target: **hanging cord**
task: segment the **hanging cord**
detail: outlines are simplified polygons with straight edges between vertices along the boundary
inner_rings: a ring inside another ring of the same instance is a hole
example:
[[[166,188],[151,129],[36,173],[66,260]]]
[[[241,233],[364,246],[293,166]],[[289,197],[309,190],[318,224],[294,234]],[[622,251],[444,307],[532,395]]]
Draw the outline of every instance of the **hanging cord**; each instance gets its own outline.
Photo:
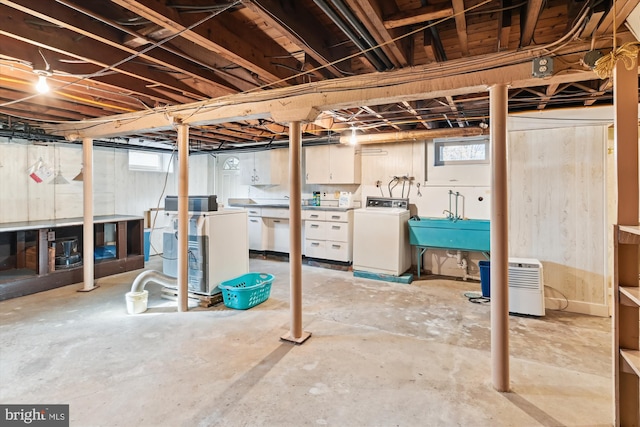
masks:
[[[616,12],[616,1],[614,1],[612,10],[613,16],[613,50],[608,54],[598,59],[595,63],[593,71],[602,79],[607,79],[612,77],[615,66],[618,60],[622,60],[626,69],[631,70],[633,69],[636,58],[637,58],[639,42],[629,42],[624,44],[617,49],[616,47],[617,41],[616,35],[617,29]]]

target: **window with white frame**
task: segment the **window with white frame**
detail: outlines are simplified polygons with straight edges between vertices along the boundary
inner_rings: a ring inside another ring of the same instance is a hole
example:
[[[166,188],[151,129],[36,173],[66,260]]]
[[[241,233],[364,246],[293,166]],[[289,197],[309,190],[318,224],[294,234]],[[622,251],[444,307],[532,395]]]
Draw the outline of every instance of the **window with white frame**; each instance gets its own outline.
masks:
[[[240,164],[238,157],[233,156],[226,159],[223,164],[223,170],[239,170],[239,162]]]
[[[478,138],[450,139],[434,140],[434,166],[455,165],[482,164],[489,163],[489,141],[488,137],[482,137]]]
[[[129,170],[141,171],[164,172],[173,173],[173,168],[172,155],[167,153],[129,150],[128,154],[129,166]]]

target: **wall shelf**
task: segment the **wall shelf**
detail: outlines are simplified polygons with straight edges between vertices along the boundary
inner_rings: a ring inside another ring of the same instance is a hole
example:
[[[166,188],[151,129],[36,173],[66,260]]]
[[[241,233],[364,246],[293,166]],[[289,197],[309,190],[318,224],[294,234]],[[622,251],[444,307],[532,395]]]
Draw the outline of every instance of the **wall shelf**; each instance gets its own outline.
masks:
[[[622,226],[614,225],[614,293],[615,297],[613,315],[614,332],[613,336],[614,352],[613,356],[614,372],[615,425],[639,425],[640,420],[640,290],[638,276],[640,269],[639,265],[640,226]]]
[[[83,218],[71,218],[47,221],[37,221],[17,222],[0,224],[0,301],[84,281],[83,265],[67,268],[50,269],[49,258],[49,249],[51,241],[61,238],[73,237],[78,239],[78,251],[82,253]],[[94,277],[98,278],[144,267],[143,237],[144,225],[142,217],[120,215],[94,216],[94,241],[97,248],[106,244],[106,235],[112,234],[111,238],[115,247],[115,257],[94,260]]]

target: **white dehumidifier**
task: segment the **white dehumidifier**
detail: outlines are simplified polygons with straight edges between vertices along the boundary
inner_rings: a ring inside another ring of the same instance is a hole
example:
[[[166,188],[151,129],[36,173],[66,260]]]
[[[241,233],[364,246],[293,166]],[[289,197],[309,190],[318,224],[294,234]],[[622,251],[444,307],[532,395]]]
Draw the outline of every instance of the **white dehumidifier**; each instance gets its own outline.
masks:
[[[539,260],[524,258],[509,258],[508,267],[509,299],[509,312],[519,314],[538,316],[545,316],[544,295],[543,272],[542,265]]]

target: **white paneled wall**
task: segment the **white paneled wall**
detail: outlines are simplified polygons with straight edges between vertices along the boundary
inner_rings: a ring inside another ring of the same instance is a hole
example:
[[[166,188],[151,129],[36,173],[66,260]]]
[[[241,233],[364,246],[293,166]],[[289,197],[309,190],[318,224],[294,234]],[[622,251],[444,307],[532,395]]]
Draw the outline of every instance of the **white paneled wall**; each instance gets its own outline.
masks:
[[[543,262],[547,301],[551,300],[549,306],[555,308],[569,306],[569,310],[602,315],[607,315],[607,276],[606,159],[607,133],[605,126],[544,130],[534,130],[510,133],[509,148],[509,250],[511,256],[536,258]]]
[[[7,222],[79,217],[83,216],[83,186],[82,182],[72,180],[79,172],[82,166],[82,149],[80,145],[50,144],[36,144],[23,141],[15,141],[0,140],[0,222]],[[164,194],[165,180],[165,173],[159,172],[131,171],[128,166],[128,151],[98,147],[94,147],[94,215],[121,214],[143,216],[144,212],[157,206],[164,207],[164,195],[177,195],[177,173],[169,173]],[[209,170],[210,165],[209,156],[190,156],[190,194],[210,194],[209,189],[213,183]],[[40,158],[54,168],[56,173],[60,171],[69,184],[56,185],[49,182],[37,183],[27,175],[27,168]]]

